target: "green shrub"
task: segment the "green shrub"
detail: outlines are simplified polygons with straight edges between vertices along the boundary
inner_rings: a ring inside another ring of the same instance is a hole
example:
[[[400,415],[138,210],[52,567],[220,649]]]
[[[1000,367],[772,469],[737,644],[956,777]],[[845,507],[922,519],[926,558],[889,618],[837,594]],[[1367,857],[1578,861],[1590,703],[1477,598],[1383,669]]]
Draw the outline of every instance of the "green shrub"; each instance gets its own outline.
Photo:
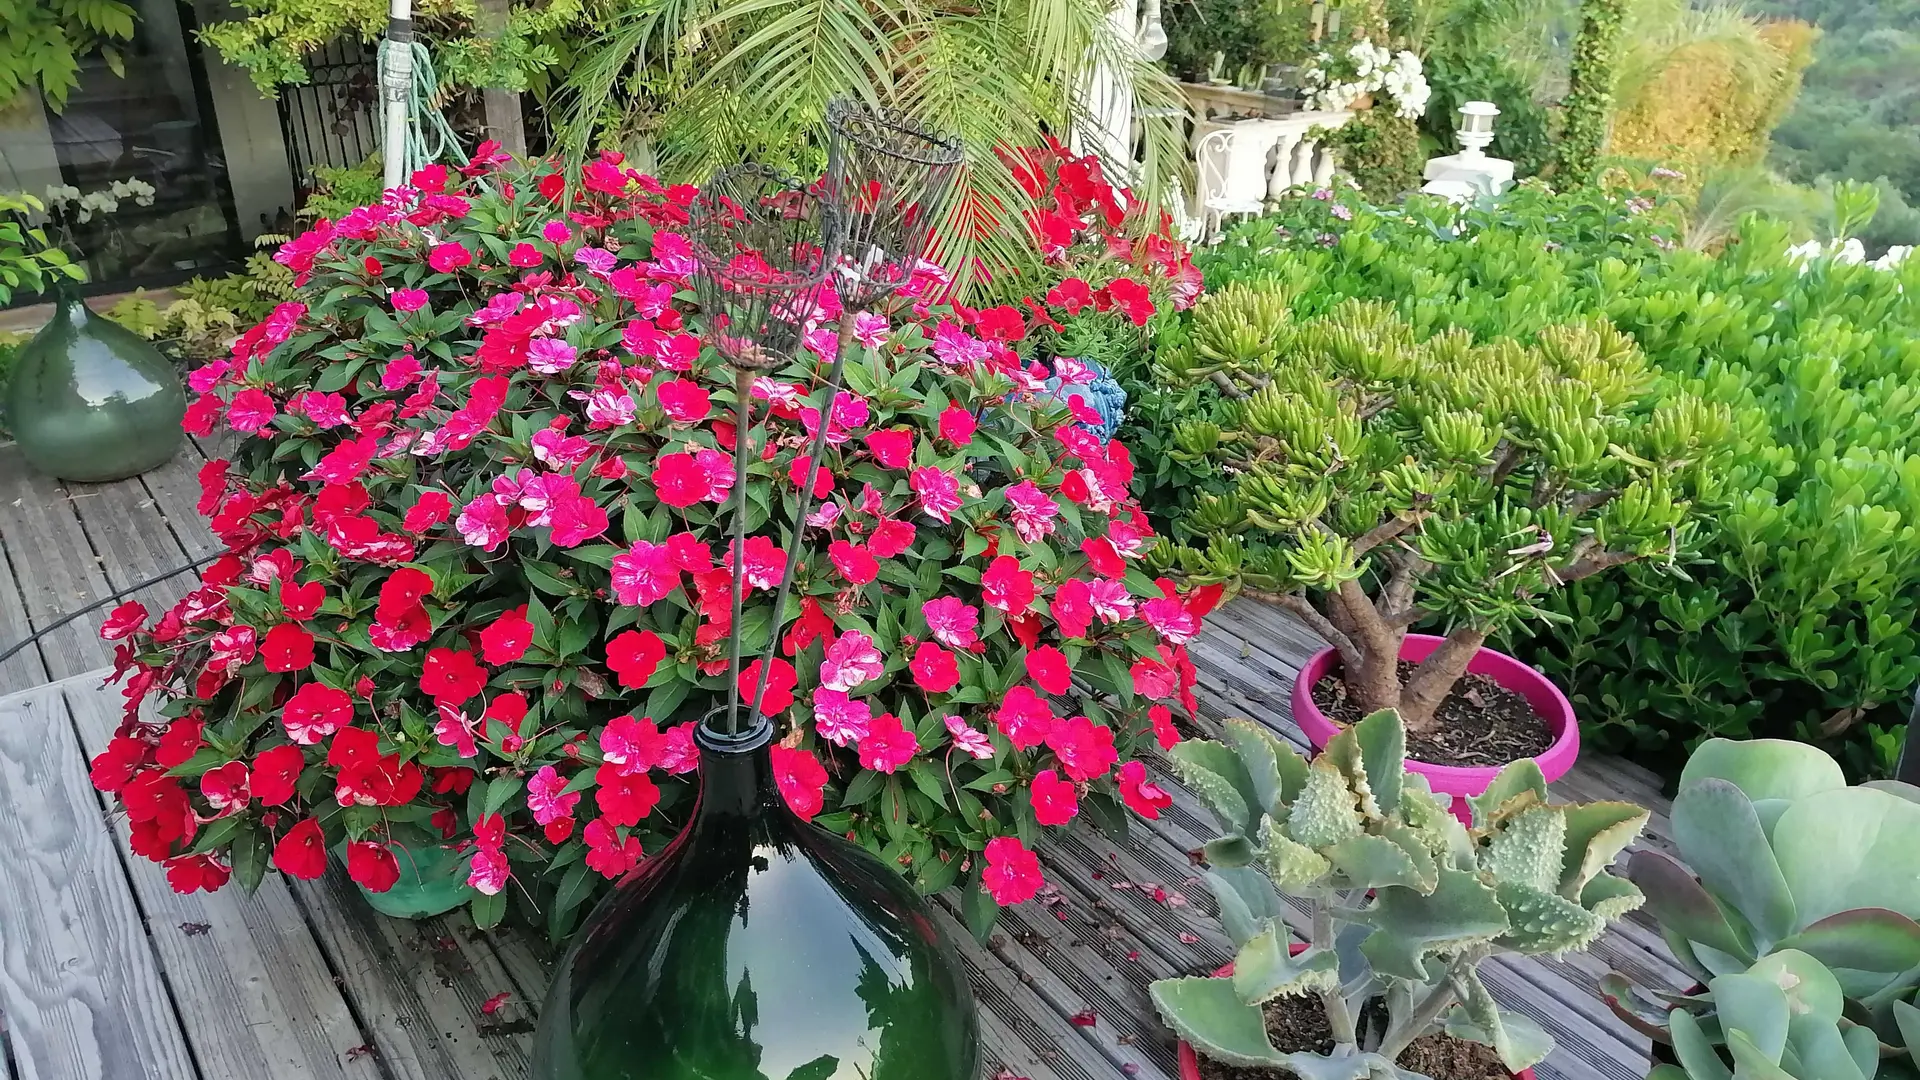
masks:
[[[1419,198],[1394,211],[1310,200],[1291,200],[1281,216],[1242,224],[1200,261],[1210,287],[1261,277],[1291,283],[1296,318],[1309,318],[1350,298],[1385,300],[1423,337],[1457,327],[1480,337],[1534,338],[1546,326],[1602,316],[1633,338],[1659,370],[1662,393],[1689,391],[1732,410],[1734,451],[1725,498],[1686,582],[1638,566],[1557,590],[1545,603],[1568,620],[1529,640],[1507,642],[1569,690],[1589,738],[1605,750],[1677,749],[1707,736],[1781,735],[1828,743],[1850,739],[1849,763],[1859,771],[1885,764],[1898,741],[1888,735],[1920,675],[1920,285],[1920,259],[1892,272],[1820,258],[1803,267],[1788,257],[1786,227],[1749,217],[1719,258],[1672,248],[1681,227],[1682,209],[1654,191],[1631,186],[1558,195],[1524,184],[1497,203],[1465,210]],[[1166,418],[1209,419],[1200,392],[1140,386],[1135,423],[1162,425],[1157,433],[1128,436],[1147,462],[1162,448],[1146,501],[1164,520],[1180,518],[1205,486],[1205,455],[1180,450]],[[1160,349],[1179,348],[1193,329],[1186,323],[1161,331]]]

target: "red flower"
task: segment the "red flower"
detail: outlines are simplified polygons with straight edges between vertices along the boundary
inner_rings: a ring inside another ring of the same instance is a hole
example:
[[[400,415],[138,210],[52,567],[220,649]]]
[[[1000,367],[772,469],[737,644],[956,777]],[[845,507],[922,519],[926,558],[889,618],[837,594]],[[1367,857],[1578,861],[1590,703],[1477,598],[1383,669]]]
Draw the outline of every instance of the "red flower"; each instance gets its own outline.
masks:
[[[684,423],[694,423],[706,418],[711,412],[710,394],[696,383],[685,379],[672,379],[657,385],[656,392],[661,407],[673,421]]]
[[[583,861],[588,868],[609,879],[619,878],[637,866],[645,854],[637,836],[629,836],[623,841],[614,827],[606,818],[600,818],[589,823],[582,834],[588,849]]]
[[[282,712],[283,723],[290,738],[299,745],[313,745],[351,722],[354,702],[348,692],[316,683],[308,683],[299,688],[286,703]]]
[[[1046,293],[1045,299],[1048,304],[1066,309],[1069,314],[1078,314],[1083,308],[1092,307],[1094,303],[1093,293],[1087,282],[1081,278],[1066,278]]]
[[[995,714],[996,725],[1017,749],[1027,749],[1040,745],[1046,741],[1058,718],[1046,700],[1024,685],[1015,685],[1007,693]]]
[[[148,747],[140,741],[126,736],[115,736],[105,750],[91,761],[90,781],[97,790],[110,793],[118,793],[131,781],[138,770],[145,763]]]
[[[814,498],[822,498],[832,491],[834,486],[834,478],[830,470],[824,465],[814,469],[814,485],[812,494]],[[795,457],[790,463],[788,471],[789,479],[798,489],[812,464],[812,456],[803,454]]]
[[[251,779],[252,795],[265,805],[283,805],[295,796],[297,781],[305,766],[305,756],[298,745],[282,745],[262,752],[254,759]]]
[[[644,771],[623,776],[617,766],[603,765],[597,770],[595,779],[599,786],[595,794],[595,801],[605,820],[614,825],[630,827],[646,817],[657,804],[660,797],[659,789]]]
[[[949,405],[939,414],[938,427],[940,436],[958,447],[970,444],[978,423],[972,413],[955,405]]]
[[[369,892],[383,893],[392,889],[399,879],[400,871],[397,859],[389,847],[383,843],[372,841],[356,841],[348,844],[347,865],[350,878]]]
[[[103,640],[121,640],[132,635],[143,627],[149,613],[143,605],[135,601],[129,601],[116,606],[100,627],[99,634]]]
[[[1036,774],[1031,782],[1030,800],[1036,821],[1042,826],[1057,826],[1066,824],[1078,813],[1077,790],[1074,784],[1061,779],[1054,769],[1046,769]]]
[[[220,862],[211,854],[200,854],[168,859],[164,865],[169,886],[177,893],[190,894],[198,890],[213,892],[224,886],[231,876],[231,869]]]
[[[774,657],[757,710],[769,716],[777,716],[791,707],[794,701],[793,691],[797,684],[797,674],[792,664]],[[741,699],[753,707],[753,694],[761,676],[762,660],[756,659],[741,672],[738,684]]]
[[[324,872],[327,862],[327,851],[323,832],[317,819],[309,817],[298,823],[285,834],[275,846],[273,859],[275,867],[290,876],[306,880],[318,879]]]
[[[211,806],[223,816],[229,812],[244,810],[250,801],[248,769],[243,762],[233,761],[212,769],[201,776],[200,781],[202,794]]]
[[[875,460],[885,467],[892,469],[906,469],[912,462],[914,441],[912,432],[904,428],[893,428],[873,432],[864,439]]]
[[[979,311],[975,321],[980,336],[990,341],[1015,342],[1022,340],[1026,333],[1024,321],[1018,309],[1010,305],[1001,305]]]
[[[1090,537],[1082,541],[1080,549],[1087,557],[1091,566],[1100,576],[1112,579],[1124,577],[1126,570],[1125,562],[1110,540],[1103,537]]]
[[[910,522],[898,519],[886,519],[876,524],[868,538],[867,550],[879,558],[893,558],[908,551],[914,542],[917,532],[916,527]]]
[[[1173,723],[1171,709],[1164,705],[1153,705],[1147,711],[1157,740],[1163,749],[1170,749],[1182,740]]]
[[[627,630],[616,636],[607,644],[607,665],[617,674],[620,687],[631,689],[644,688],[666,655],[666,649],[660,637],[651,630]]]
[[[1146,286],[1124,277],[1111,282],[1104,291],[1116,307],[1136,326],[1144,326],[1156,309]]]
[[[1000,906],[1011,906],[1026,901],[1037,894],[1044,881],[1037,857],[1015,836],[1001,836],[989,841],[985,848],[986,865],[981,874],[981,884]]]
[[[1157,820],[1160,811],[1172,805],[1172,797],[1157,785],[1147,780],[1145,765],[1138,760],[1125,763],[1119,771],[1118,786],[1123,803],[1147,820]]]
[[[406,512],[402,524],[403,531],[419,536],[444,522],[451,513],[453,504],[449,494],[436,490],[429,490],[422,493],[414,505]]]
[[[279,623],[268,631],[260,646],[259,652],[268,672],[283,673],[303,670],[313,665],[315,656],[313,636],[296,623]]]
[[[711,486],[711,481],[707,472],[690,453],[666,454],[657,459],[651,478],[658,498],[667,505],[683,509],[701,501],[707,497]]]
[[[1054,725],[1045,742],[1057,755],[1068,776],[1077,781],[1091,781],[1106,775],[1118,758],[1112,729],[1096,723],[1084,716],[1075,716]]]
[[[279,585],[279,594],[283,613],[290,619],[297,621],[305,621],[312,618],[319,610],[325,599],[325,586],[323,582],[311,582],[301,585],[286,578],[282,578]],[[271,631],[267,637],[272,637]]]
[[[500,666],[519,661],[531,646],[535,629],[526,617],[527,605],[522,605],[501,614],[479,632],[483,660],[489,665]]]
[[[790,809],[804,821],[810,821],[822,809],[824,800],[823,791],[828,778],[826,771],[813,754],[805,750],[776,745],[770,748],[774,778],[777,786]]]
[[[878,562],[866,548],[843,540],[836,540],[829,545],[828,554],[830,562],[841,575],[854,585],[865,585],[875,580],[878,573]]]
[[[434,246],[429,252],[428,262],[432,269],[441,273],[449,273],[469,265],[472,260],[472,253],[458,242],[446,242]]]
[[[928,693],[944,693],[952,689],[960,679],[956,655],[931,641],[921,641],[909,665],[917,687]]]
[[[982,597],[987,605],[1009,614],[1025,613],[1036,597],[1036,588],[1033,575],[1020,567],[1019,560],[1011,556],[1002,555],[994,558],[981,578]]]
[[[1171,698],[1177,690],[1177,680],[1173,671],[1164,665],[1152,660],[1141,658],[1132,663],[1130,670],[1134,692],[1139,695],[1151,699]]]
[[[195,398],[184,413],[181,423],[182,430],[186,433],[201,438],[206,438],[212,436],[214,424],[218,421],[224,402],[214,393],[204,393]]]
[[[1043,645],[1029,650],[1025,658],[1025,669],[1029,677],[1049,695],[1064,695],[1071,687],[1071,668],[1065,655],[1052,645]]]
[[[456,708],[482,692],[488,679],[487,672],[470,651],[442,648],[432,649],[427,655],[419,682],[420,690],[434,699],[435,705]]]
[[[884,773],[892,773],[912,758],[920,750],[916,736],[905,729],[897,716],[889,713],[872,718],[866,736],[859,740],[859,760],[862,767]]]
[[[1088,636],[1094,615],[1091,588],[1088,583],[1076,578],[1061,582],[1050,601],[1050,612],[1062,636],[1068,638],[1084,638]]]
[[[276,413],[275,403],[265,390],[249,388],[238,392],[229,404],[228,413],[228,425],[236,431],[245,434],[256,433],[270,425]]]
[[[510,250],[508,260],[510,265],[517,268],[530,268],[540,266],[544,258],[537,248],[530,243],[520,242],[514,248]]]

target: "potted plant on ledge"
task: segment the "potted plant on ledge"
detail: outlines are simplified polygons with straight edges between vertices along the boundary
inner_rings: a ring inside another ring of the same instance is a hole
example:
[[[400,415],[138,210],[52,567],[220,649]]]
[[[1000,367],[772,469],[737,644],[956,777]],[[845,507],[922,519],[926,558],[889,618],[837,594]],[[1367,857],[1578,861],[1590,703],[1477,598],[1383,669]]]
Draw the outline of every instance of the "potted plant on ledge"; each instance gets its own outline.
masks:
[[[1293,716],[1315,746],[1323,746],[1347,724],[1379,709],[1396,708],[1406,722],[1412,769],[1426,774],[1435,791],[1460,796],[1480,793],[1508,761],[1537,757],[1550,782],[1566,772],[1577,754],[1578,728],[1566,697],[1540,674],[1484,644],[1552,616],[1540,603],[1546,591],[1639,559],[1678,575],[1691,552],[1698,501],[1710,494],[1731,423],[1727,413],[1684,393],[1651,397],[1655,374],[1632,341],[1604,322],[1548,327],[1530,344],[1508,339],[1479,344],[1459,330],[1424,339],[1386,304],[1351,301],[1310,322],[1290,319],[1286,284],[1270,281],[1224,288],[1196,305],[1185,344],[1159,354],[1169,384],[1203,385],[1224,422],[1192,418],[1174,426],[1171,453],[1194,469],[1202,489],[1175,524],[1182,542],[1167,556],[1193,578],[1229,582],[1298,616],[1329,644],[1304,665],[1292,694]],[[1444,629],[1443,635],[1409,633],[1416,624]]]
[[[1515,762],[1474,805],[1471,828],[1452,817],[1419,774],[1404,772],[1405,731],[1398,715],[1383,710],[1342,732],[1311,765],[1255,724],[1230,720],[1225,743],[1187,741],[1172,750],[1176,771],[1211,807],[1225,833],[1205,845],[1209,881],[1238,952],[1233,964],[1215,975],[1153,982],[1149,996],[1180,1038],[1182,1080],[1283,1076],[1330,1080],[1388,1080],[1406,1073],[1451,1080],[1521,1075],[1551,1052],[1552,1038],[1526,1016],[1499,1008],[1476,972],[1481,961],[1499,952],[1535,954],[1583,949],[1642,900],[1634,885],[1605,871],[1647,821],[1647,810],[1623,802],[1548,806],[1545,780],[1534,762]],[[1308,901],[1307,942],[1289,947],[1282,893]]]

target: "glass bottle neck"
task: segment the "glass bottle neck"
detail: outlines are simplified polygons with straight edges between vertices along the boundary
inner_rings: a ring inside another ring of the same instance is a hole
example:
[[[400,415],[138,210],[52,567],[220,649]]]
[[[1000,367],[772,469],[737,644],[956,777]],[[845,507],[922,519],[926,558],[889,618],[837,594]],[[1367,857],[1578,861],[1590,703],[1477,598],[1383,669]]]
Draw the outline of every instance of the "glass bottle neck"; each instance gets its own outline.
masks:
[[[700,803],[697,817],[701,820],[753,818],[778,794],[773,780],[769,747],[772,740],[772,727],[764,721],[740,735],[728,735],[704,723],[696,731],[696,742],[700,750]]]

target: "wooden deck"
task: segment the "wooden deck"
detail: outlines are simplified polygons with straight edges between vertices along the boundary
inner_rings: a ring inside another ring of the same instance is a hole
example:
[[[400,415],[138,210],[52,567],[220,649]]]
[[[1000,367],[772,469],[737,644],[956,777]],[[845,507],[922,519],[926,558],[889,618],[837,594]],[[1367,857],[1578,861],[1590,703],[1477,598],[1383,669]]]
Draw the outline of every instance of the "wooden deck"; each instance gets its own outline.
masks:
[[[86,759],[112,734],[119,698],[87,675],[111,659],[88,615],[0,666],[0,871],[0,1080],[63,1078],[513,1080],[527,1075],[530,1031],[548,976],[545,943],[510,932],[480,933],[460,914],[414,923],[374,914],[340,873],[310,884],[269,876],[257,894],[174,895],[157,866],[126,853],[123,824],[88,784]],[[982,1007],[984,1080],[1174,1080],[1174,1048],[1144,996],[1151,979],[1217,968],[1231,953],[1189,854],[1210,834],[1210,817],[1190,794],[1163,778],[1177,802],[1158,822],[1136,821],[1123,844],[1080,824],[1057,832],[1041,849],[1050,886],[1041,897],[1009,912],[984,948],[965,933],[953,897],[936,898],[937,917],[964,954]],[[140,479],[112,485],[61,485],[28,474],[11,448],[0,449],[0,533],[9,572],[0,576],[0,649],[84,604],[215,549],[193,510],[200,453],[190,445],[175,462]],[[1593,989],[1609,968],[1674,988],[1691,981],[1672,965],[1645,917],[1630,919],[1587,954],[1556,960],[1499,961],[1484,972],[1494,994],[1554,1032],[1560,1046],[1537,1072],[1542,1080],[1637,1080],[1647,1072],[1645,1042],[1614,1020]],[[1271,608],[1234,603],[1216,614],[1192,651],[1201,671],[1202,728],[1229,716],[1248,716],[1300,743],[1285,703],[1298,664],[1317,644],[1307,630]],[[1651,843],[1663,840],[1665,802],[1652,775],[1619,761],[1587,760],[1555,788],[1570,798],[1624,797],[1656,808]],[[148,590],[152,609],[192,586],[185,575]]]

